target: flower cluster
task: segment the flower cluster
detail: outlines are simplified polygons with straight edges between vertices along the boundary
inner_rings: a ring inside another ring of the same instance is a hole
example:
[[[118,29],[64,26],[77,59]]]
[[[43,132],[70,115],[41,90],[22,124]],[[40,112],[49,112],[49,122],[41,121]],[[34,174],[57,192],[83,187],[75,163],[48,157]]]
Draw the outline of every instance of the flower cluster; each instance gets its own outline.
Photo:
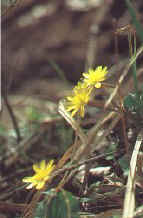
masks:
[[[98,66],[95,70],[91,69],[89,69],[87,73],[83,73],[82,76],[84,77],[80,79],[82,80],[74,87],[72,91],[72,95],[67,97],[66,100],[67,98],[66,110],[72,112],[71,115],[74,116],[77,112],[82,117],[84,117],[85,109],[84,109],[86,104],[87,105],[90,99],[91,93],[94,87],[95,88],[101,88],[101,82],[105,80],[108,72],[106,67]]]
[[[29,186],[28,184],[27,189],[30,189],[34,187],[38,190],[43,188],[45,184],[50,177],[50,175],[53,170],[55,166],[53,163],[53,160],[51,160],[47,165],[45,160],[42,160],[39,165],[35,164],[33,165],[33,169],[35,172],[35,174],[31,177],[27,177],[23,178],[23,182],[29,183]]]
[[[71,96],[66,97],[66,110],[70,112],[73,117],[77,112],[82,117],[84,117],[85,111],[85,107],[88,103],[91,97],[91,93],[94,88],[100,88],[102,84],[101,82],[103,82],[106,78],[106,76],[108,72],[106,67],[98,66],[95,70],[91,69],[89,69],[87,73],[83,73],[80,82],[78,82],[76,86],[73,88]],[[30,189],[34,187],[38,190],[43,188],[48,180],[49,180],[51,172],[52,172],[55,166],[52,159],[47,165],[45,160],[42,160],[39,164],[35,164],[33,165],[33,169],[35,173],[33,176],[23,178],[22,182],[28,183],[27,189]]]
[[[80,82],[79,82],[77,86],[74,87],[72,95],[67,97],[68,102],[67,103],[67,111],[72,111],[72,116],[73,116],[79,111],[80,116],[83,117],[84,117],[84,112],[85,114],[84,109],[85,105],[88,104],[90,96],[91,90],[91,89],[86,87],[84,88]]]

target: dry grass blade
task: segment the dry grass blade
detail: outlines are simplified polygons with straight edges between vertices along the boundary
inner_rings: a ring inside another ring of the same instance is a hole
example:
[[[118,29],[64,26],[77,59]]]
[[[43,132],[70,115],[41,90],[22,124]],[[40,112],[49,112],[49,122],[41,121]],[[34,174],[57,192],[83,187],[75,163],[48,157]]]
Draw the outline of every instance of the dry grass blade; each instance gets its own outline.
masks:
[[[130,163],[130,166],[128,178],[126,189],[124,204],[123,214],[122,218],[132,218],[134,217],[135,203],[135,183],[136,177],[135,179],[136,173],[136,167],[137,159],[139,151],[142,141],[143,129],[139,134],[137,138],[135,146],[133,151],[132,156]]]
[[[64,106],[64,102],[62,101],[60,101],[59,106],[59,112],[66,120],[72,127],[76,132],[76,133],[80,140],[80,142],[78,146],[78,148],[74,154],[73,161],[78,160],[78,161],[88,157],[93,151],[94,148],[94,151],[96,146],[97,151],[100,147],[101,143],[110,132],[115,126],[120,119],[121,117],[114,112],[110,112],[108,115],[108,116],[103,115],[103,116],[89,131],[87,135],[85,135],[79,125],[71,116],[66,110]],[[101,129],[102,125],[110,119],[114,119],[113,120],[108,129],[101,137],[97,137],[97,134],[100,129]],[[92,144],[94,140],[94,146],[93,148]]]
[[[38,201],[39,201],[41,194],[40,196],[40,191],[37,191],[36,194],[35,193],[31,202],[28,206],[29,207],[26,207],[21,217],[22,218],[34,218],[34,210]],[[41,190],[44,191],[44,190],[45,189]]]
[[[76,153],[76,157],[74,157],[75,161],[76,159],[77,161],[80,156],[84,151],[88,143],[88,141],[87,137],[82,130],[79,125],[77,121],[74,120],[71,116],[66,110],[64,106],[64,102],[62,101],[60,101],[59,106],[59,112],[72,127],[76,132],[77,136],[79,137],[82,143],[80,147],[81,148],[77,150]]]

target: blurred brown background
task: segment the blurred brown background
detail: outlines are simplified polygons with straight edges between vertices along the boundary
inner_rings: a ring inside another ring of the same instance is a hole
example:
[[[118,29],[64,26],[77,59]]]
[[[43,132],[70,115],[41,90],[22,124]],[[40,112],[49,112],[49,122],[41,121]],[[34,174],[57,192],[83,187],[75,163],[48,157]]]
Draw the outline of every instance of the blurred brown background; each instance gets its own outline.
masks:
[[[2,77],[2,86],[6,85],[9,92],[23,93],[30,95],[45,95],[50,98],[58,99],[58,91],[63,88],[63,77],[73,82],[79,79],[81,73],[89,66],[106,65],[109,67],[116,63],[114,46],[115,30],[128,24],[130,24],[130,17],[127,11],[124,0],[117,1],[109,0],[75,0],[49,0],[45,1],[39,0],[19,0],[15,1],[9,1],[9,4],[2,1]],[[128,46],[127,35],[123,34],[122,36],[119,36],[119,47],[120,61],[128,54]],[[141,11],[143,8],[142,0],[136,2],[136,6],[138,15],[141,21]],[[61,77],[60,71],[62,71],[62,75]],[[51,84],[53,84],[53,91],[51,85]]]

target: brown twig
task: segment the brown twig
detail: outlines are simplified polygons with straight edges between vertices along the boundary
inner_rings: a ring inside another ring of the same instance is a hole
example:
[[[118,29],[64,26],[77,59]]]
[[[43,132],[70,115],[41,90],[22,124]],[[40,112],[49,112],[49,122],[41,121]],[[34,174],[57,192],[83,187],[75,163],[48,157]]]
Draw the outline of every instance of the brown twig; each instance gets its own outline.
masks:
[[[16,118],[13,112],[12,108],[9,103],[8,100],[7,95],[4,94],[3,96],[4,102],[9,113],[10,117],[12,121],[13,126],[15,130],[17,137],[17,143],[19,143],[20,142],[22,138],[21,137],[20,132]]]

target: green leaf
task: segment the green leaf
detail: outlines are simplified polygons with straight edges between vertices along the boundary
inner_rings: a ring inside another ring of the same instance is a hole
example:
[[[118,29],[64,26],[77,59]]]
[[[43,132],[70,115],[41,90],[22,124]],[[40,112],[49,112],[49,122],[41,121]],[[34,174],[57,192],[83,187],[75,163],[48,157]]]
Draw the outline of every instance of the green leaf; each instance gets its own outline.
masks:
[[[136,93],[131,93],[127,96],[125,97],[124,102],[124,106],[129,110],[133,112],[136,112],[143,111],[143,91],[139,93],[138,92],[138,96]]]
[[[118,160],[119,163],[121,167],[124,172],[124,175],[127,175],[129,170],[129,162],[128,158],[124,155],[123,157]]]
[[[79,216],[77,212],[79,211],[79,201],[69,192],[67,192],[63,190],[61,192],[57,193],[58,194],[54,197],[53,197],[48,206],[48,212],[47,217],[54,218],[78,218]]]
[[[57,193],[52,189],[42,193],[46,194],[44,200],[39,203],[36,209],[35,218],[79,218],[80,204],[79,200],[75,197],[69,192],[63,190]]]
[[[137,104],[136,100],[136,96],[135,95],[130,93],[129,95],[125,97],[124,102],[124,106],[131,110],[131,111],[135,110],[136,104]]]

